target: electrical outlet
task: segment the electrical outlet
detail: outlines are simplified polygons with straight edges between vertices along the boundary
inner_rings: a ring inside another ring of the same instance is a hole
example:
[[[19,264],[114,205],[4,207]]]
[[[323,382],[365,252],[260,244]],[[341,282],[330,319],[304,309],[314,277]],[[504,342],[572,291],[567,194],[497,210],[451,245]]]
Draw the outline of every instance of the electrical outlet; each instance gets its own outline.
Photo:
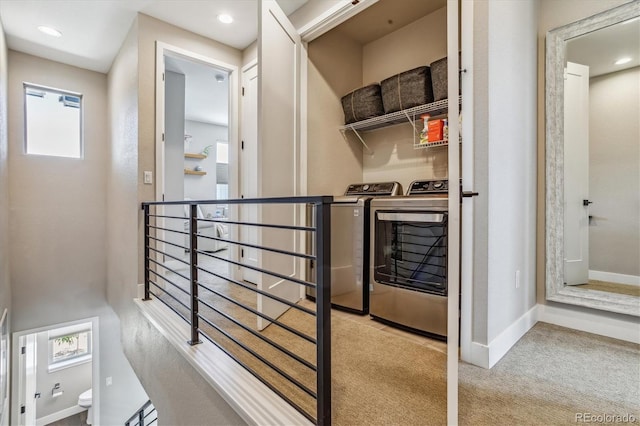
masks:
[[[111,386],[112,384],[112,377],[110,376],[108,377],[106,377],[106,386]]]
[[[152,184],[153,182],[153,175],[152,171],[144,171],[144,184]]]
[[[517,270],[515,274],[515,287],[516,289],[520,288],[520,270]]]

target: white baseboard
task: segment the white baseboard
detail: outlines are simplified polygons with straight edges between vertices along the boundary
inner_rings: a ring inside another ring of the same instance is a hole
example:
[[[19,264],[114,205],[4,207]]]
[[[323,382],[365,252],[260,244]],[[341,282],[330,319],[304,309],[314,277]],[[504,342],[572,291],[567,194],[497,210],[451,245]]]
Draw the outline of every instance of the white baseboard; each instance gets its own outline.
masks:
[[[567,308],[538,304],[538,320],[544,322],[591,333],[640,344],[640,318],[629,316],[627,320],[624,316],[617,318]]]
[[[588,274],[588,278],[591,280],[605,281],[614,283],[632,285],[636,286],[640,286],[640,276],[620,274],[616,273],[608,272],[601,271],[589,270]]]
[[[88,409],[77,405],[70,407],[51,414],[46,416],[41,417],[36,419],[36,426],[44,426],[62,419],[69,417],[87,410]]]
[[[471,358],[470,363],[488,369],[492,368],[519,340],[527,331],[533,327],[538,320],[538,304],[523,315],[494,339],[487,346],[476,342],[472,342]]]

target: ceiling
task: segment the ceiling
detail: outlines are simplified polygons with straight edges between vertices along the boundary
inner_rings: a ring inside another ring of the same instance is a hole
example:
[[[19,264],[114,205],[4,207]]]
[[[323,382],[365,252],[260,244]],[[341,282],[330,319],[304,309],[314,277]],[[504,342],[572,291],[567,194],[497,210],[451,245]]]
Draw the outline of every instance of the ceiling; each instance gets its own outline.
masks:
[[[138,12],[145,14],[241,50],[257,39],[257,0],[102,0],[98,1],[60,0],[0,0],[0,13],[9,49],[104,73],[108,71]],[[287,16],[309,0],[277,0]],[[40,33],[37,27],[43,25],[53,27],[62,32],[63,37],[57,38]],[[234,23],[224,25],[215,18],[222,13],[227,13],[234,17]]]
[[[634,67],[640,66],[640,18],[635,18],[587,34],[568,41],[566,55],[568,61],[589,66],[589,76],[593,77]],[[622,65],[615,65],[616,61],[623,57],[631,57],[631,61]]]
[[[379,1],[356,15],[344,23],[337,27],[336,31],[361,44],[365,44],[382,37],[441,8],[446,6],[446,0],[402,0],[401,2],[388,0],[384,1]]]
[[[229,96],[228,72],[214,67],[174,57],[165,56],[165,70],[185,74],[185,119],[224,126],[228,126]],[[220,83],[216,79],[216,75],[225,78]]]

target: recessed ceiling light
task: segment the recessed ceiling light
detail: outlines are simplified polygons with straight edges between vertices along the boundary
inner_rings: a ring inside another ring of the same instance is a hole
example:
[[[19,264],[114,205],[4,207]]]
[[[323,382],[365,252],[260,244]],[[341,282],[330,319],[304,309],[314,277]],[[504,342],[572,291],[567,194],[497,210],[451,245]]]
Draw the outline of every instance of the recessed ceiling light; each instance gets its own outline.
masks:
[[[39,25],[38,30],[45,34],[55,37],[61,37],[62,33],[58,30],[54,28],[46,26],[40,26]]]
[[[620,59],[615,62],[615,65],[620,65],[625,64],[631,61],[632,59],[629,57],[625,57]]]
[[[233,22],[233,18],[231,15],[227,14],[221,14],[217,16],[217,19],[221,22],[227,24],[229,24]]]

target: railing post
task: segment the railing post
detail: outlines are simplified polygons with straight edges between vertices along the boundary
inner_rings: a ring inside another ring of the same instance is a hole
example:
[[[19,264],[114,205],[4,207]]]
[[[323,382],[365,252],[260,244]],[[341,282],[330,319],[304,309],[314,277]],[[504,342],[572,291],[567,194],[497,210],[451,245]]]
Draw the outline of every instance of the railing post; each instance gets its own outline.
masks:
[[[197,226],[198,222],[197,217],[197,204],[190,204],[190,225],[189,229],[190,233],[190,297],[191,327],[191,339],[187,342],[191,345],[195,345],[202,342],[199,340],[198,295],[198,289],[197,285],[198,277],[198,271],[197,267],[198,263],[197,258]]]
[[[331,204],[324,199],[321,203],[316,204],[316,256],[317,260],[316,275],[316,307],[317,373],[317,425],[331,425],[331,306],[330,302],[331,252],[330,238],[331,234]]]
[[[144,419],[145,421],[144,412],[144,408],[140,410],[138,414],[139,414],[139,419],[138,426],[144,426]]]
[[[147,301],[150,300],[150,295],[149,291],[150,283],[150,272],[149,274],[150,263],[149,259],[150,253],[150,248],[149,250],[150,242],[149,234],[150,232],[150,207],[147,203],[143,206],[144,214],[144,266],[144,296],[143,300]]]

